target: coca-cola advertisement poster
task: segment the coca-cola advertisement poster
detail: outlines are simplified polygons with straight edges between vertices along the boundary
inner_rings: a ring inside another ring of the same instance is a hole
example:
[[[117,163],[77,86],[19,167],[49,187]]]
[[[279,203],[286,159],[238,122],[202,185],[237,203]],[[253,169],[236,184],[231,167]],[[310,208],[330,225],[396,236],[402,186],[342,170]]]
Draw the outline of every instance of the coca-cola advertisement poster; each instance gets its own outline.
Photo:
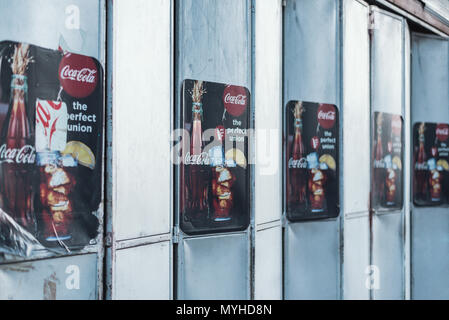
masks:
[[[449,124],[445,123],[422,123],[415,123],[413,129],[413,201],[416,206],[428,206],[449,205]]]
[[[99,62],[90,57],[54,50],[47,49],[24,43],[6,41],[0,43],[0,239],[0,252],[26,257],[42,250],[49,250],[61,255],[84,247],[89,244],[94,244],[99,230],[99,208],[102,192],[103,113],[104,109],[103,70]]]
[[[401,115],[392,114],[381,112],[374,112],[373,126],[372,159],[372,176],[371,205],[374,210],[383,211],[400,210],[403,205],[403,147],[404,149],[403,119]]]
[[[284,187],[285,201],[284,205],[287,217],[291,222],[338,217],[339,212],[339,114],[337,106],[330,104],[296,101],[290,101],[286,106],[284,119],[285,141]]]
[[[248,160],[248,146],[250,123],[250,92],[245,88],[240,86],[196,80],[184,80],[182,88],[182,93],[180,119],[180,125],[185,133],[183,146],[180,153],[181,160],[177,167],[177,193],[179,197],[179,222],[181,230],[187,234],[199,234],[243,230],[248,227],[250,219],[250,171],[251,165]]]

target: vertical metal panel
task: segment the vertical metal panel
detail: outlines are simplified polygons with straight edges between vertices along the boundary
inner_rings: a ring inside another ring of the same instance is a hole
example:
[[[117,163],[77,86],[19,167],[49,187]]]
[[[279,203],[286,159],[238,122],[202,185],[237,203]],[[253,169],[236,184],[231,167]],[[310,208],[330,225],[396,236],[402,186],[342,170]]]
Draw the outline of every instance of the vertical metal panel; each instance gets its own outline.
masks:
[[[105,21],[104,16],[104,0],[99,0],[95,1],[89,0],[17,0],[13,1],[5,0],[0,0],[0,39],[5,40],[12,40],[25,42],[44,47],[56,49],[60,46],[65,50],[94,57],[104,63],[104,25]],[[73,10],[79,10],[80,25],[79,29],[75,28],[77,23],[72,24]]]
[[[263,0],[255,2],[255,96],[256,152],[255,185],[255,213],[256,233],[255,237],[254,294],[254,299],[282,299],[282,229],[281,225],[282,207],[282,184],[281,156],[282,92],[281,87],[282,75],[282,0]]]
[[[369,36],[368,32],[369,16],[369,9],[366,4],[356,0],[345,1],[344,22],[344,52],[343,57],[344,61],[343,74],[343,126],[344,138],[343,145],[348,147],[343,149],[344,181],[344,208],[345,214],[360,213],[369,211],[370,173],[370,148],[369,144],[370,134],[369,58]],[[357,152],[353,153],[355,148]]]
[[[412,283],[411,294],[412,299],[449,299],[449,278],[447,274],[449,267],[449,231],[449,219],[448,208],[437,207],[433,208],[412,207],[411,218],[411,225],[412,229],[411,240]],[[412,124],[416,122],[437,122],[449,123],[449,42],[441,38],[427,35],[412,34]]]
[[[404,115],[405,108],[404,95],[404,19],[373,7],[372,12],[374,20],[371,48],[371,100],[372,112],[376,111]],[[404,299],[404,249],[403,210],[384,214],[374,213],[372,220],[372,264],[376,266],[380,273],[380,288],[373,288],[373,299]]]
[[[171,79],[170,38],[171,8],[169,0],[148,1],[136,0],[114,2],[114,89],[113,93],[114,105],[114,121],[113,126],[115,152],[115,196],[116,212],[113,220],[116,240],[128,239],[170,232],[171,219],[170,208],[170,172],[171,168],[170,153],[170,110],[171,96],[170,83]],[[129,23],[132,16],[133,23]]]
[[[185,79],[198,79],[244,86],[250,88],[251,71],[250,66],[250,47],[251,43],[250,26],[250,0],[212,0],[205,2],[201,0],[184,0],[177,3],[178,7],[176,15],[177,23],[176,35],[177,43],[176,61],[177,63],[176,96],[179,100],[181,83]]]
[[[24,262],[11,264],[0,265],[0,300],[6,299],[23,300],[21,299],[43,300],[52,300],[97,299],[98,295],[97,278],[97,258],[96,254],[88,254],[76,256]]]
[[[176,63],[175,96],[176,107],[180,106],[181,84],[184,79],[197,79],[238,85],[251,88],[251,17],[250,0],[211,0],[206,2],[201,0],[185,0],[176,2],[176,48],[175,59]],[[250,295],[250,238],[248,232],[218,236],[181,239],[178,250],[178,297],[188,299],[212,299],[216,298],[237,299],[248,299]]]
[[[189,238],[185,238],[180,244],[179,279],[178,284],[179,288],[178,295],[178,299],[249,299],[249,283],[250,279],[248,246],[249,238],[249,234],[228,234],[218,236]]]
[[[263,0],[256,2],[255,13],[256,17],[255,36],[256,41],[255,64],[255,106],[256,140],[257,144],[256,151],[255,198],[255,219],[257,224],[280,220],[282,212],[281,194],[282,190],[281,181],[281,134],[282,112],[281,80],[282,34],[281,30],[282,12],[280,0]]]
[[[405,299],[410,300],[410,286],[411,282],[410,273],[411,266],[410,253],[410,242],[411,226],[410,228],[411,196],[411,171],[412,153],[411,120],[411,36],[409,27],[407,23],[405,23],[404,52],[404,79],[404,102],[405,106],[404,119],[405,141],[404,156],[404,227],[404,291]]]
[[[114,13],[109,18],[109,23],[112,28],[110,63],[113,67],[112,83],[109,89],[113,99],[109,107],[112,129],[109,133],[109,141],[112,145],[112,151],[108,155],[111,159],[112,178],[109,185],[112,189],[109,197],[112,202],[108,231],[113,232],[112,247],[108,252],[109,257],[108,266],[108,298],[121,299],[169,299],[172,295],[172,268],[171,235],[172,217],[170,140],[172,117],[172,4],[172,0],[161,0],[153,1],[135,0],[110,2],[110,9]]]
[[[373,299],[404,299],[404,293],[403,280],[404,270],[403,231],[403,217],[401,212],[397,212],[392,214],[373,215],[373,225],[372,264],[378,268],[379,272],[379,288],[373,288]]]
[[[340,1],[328,0],[306,1],[292,0],[286,2],[284,21],[284,104],[291,100],[312,101],[340,105],[340,84],[339,61],[340,57],[339,34],[339,7]],[[339,257],[340,239],[340,219],[333,220],[291,224],[286,227],[285,241],[284,282],[286,299],[335,299],[339,297],[340,273],[340,261]]]
[[[369,216],[369,212],[358,214],[354,214],[345,216],[344,229],[344,262],[343,285],[344,299],[370,300],[370,291],[367,282],[369,275],[367,272],[369,271],[370,259]]]
[[[337,299],[339,294],[339,251],[337,245],[339,241],[339,234],[336,230],[336,222],[332,220],[330,221],[306,222],[301,223],[289,224],[286,229],[285,250],[285,278],[284,287],[285,299]]]
[[[275,300],[282,299],[282,290],[281,286],[282,272],[282,228],[279,224],[279,226],[257,231],[255,241],[256,245],[255,256],[255,299],[270,300]]]
[[[329,103],[339,105],[339,90],[338,81],[339,77],[337,61],[339,56],[338,37],[338,11],[339,1],[329,0],[319,0],[311,1],[291,0],[286,3],[284,23],[284,102],[295,100]]]
[[[116,272],[115,285],[116,287],[114,299],[170,299],[171,293],[170,286],[171,268],[169,259],[170,253],[172,248],[170,242],[162,242],[158,243],[119,250],[116,253]]]
[[[370,292],[366,284],[367,273],[365,273],[370,263],[370,229],[369,225],[370,163],[370,137],[370,71],[369,66],[370,52],[368,28],[369,24],[369,8],[366,3],[356,0],[345,0],[343,14],[344,18],[343,37],[343,126],[344,138],[343,142],[344,190],[344,236],[343,299],[370,299]]]

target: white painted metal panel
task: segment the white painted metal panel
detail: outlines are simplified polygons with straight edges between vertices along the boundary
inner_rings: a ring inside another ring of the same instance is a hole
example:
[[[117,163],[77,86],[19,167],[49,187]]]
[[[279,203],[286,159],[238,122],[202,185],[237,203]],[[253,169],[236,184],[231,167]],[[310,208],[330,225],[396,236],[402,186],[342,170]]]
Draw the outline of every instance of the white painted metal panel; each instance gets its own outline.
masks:
[[[170,259],[172,247],[170,242],[160,242],[153,244],[118,250],[116,253],[116,268],[115,287],[116,287],[114,299],[125,299],[166,300],[171,298],[171,272]]]
[[[404,19],[388,12],[372,7],[372,13],[374,21],[371,46],[371,112],[385,112],[405,116],[405,70],[404,29],[405,23]],[[373,288],[372,297],[376,299],[404,299],[404,207],[401,211],[391,212],[384,214],[374,212],[372,227],[372,256],[371,263],[378,268],[380,275],[380,285],[379,289]],[[408,161],[408,157],[404,155],[404,162]]]
[[[411,218],[411,260],[412,264],[411,273],[412,282],[411,299],[449,299],[449,279],[447,270],[449,270],[449,228],[449,209],[445,207],[426,208],[422,207],[412,207]],[[449,42],[439,37],[420,34],[412,34],[412,124],[416,122],[436,122],[449,123]]]
[[[281,152],[282,100],[281,91],[282,51],[282,5],[281,0],[264,0],[256,2],[255,13],[255,44],[255,104],[256,144],[256,157],[255,180],[255,219],[257,224],[280,220],[282,213],[282,191]]]
[[[129,239],[158,234],[169,233],[171,224],[171,172],[170,148],[171,110],[171,5],[170,0],[147,1],[143,0],[114,1],[114,18],[113,22],[114,42],[113,110],[113,143],[114,185],[115,191],[114,198],[115,210],[113,220],[115,236],[117,240]]]
[[[59,45],[65,50],[94,57],[104,63],[105,15],[104,9],[105,5],[103,0],[0,0],[0,39],[25,42],[52,49],[58,49]]]
[[[373,299],[389,300],[394,299],[404,299],[404,263],[403,222],[403,216],[402,212],[387,214],[375,215],[373,217],[372,264],[378,268],[378,279],[375,274],[373,280],[379,280],[379,287],[373,286],[373,290],[372,295]]]
[[[306,1],[296,0],[288,0],[284,9],[284,105],[291,100],[299,100],[335,104],[340,107],[340,79],[339,62],[340,58],[339,33],[339,1],[329,0]],[[340,294],[340,218],[334,220],[288,224],[285,233],[284,244],[285,248],[284,265],[284,283],[286,299],[337,299]]]
[[[17,300],[87,300],[98,299],[99,294],[97,284],[97,254],[82,255],[67,257],[0,265],[0,300],[8,299]]]
[[[369,209],[370,185],[370,146],[368,142],[370,138],[370,59],[370,51],[368,27],[369,23],[369,8],[366,3],[356,0],[344,0],[343,55],[343,162],[344,188],[343,192],[344,202],[344,234],[343,299],[370,299],[370,292],[365,282],[368,276],[365,272],[370,263],[370,242]]]
[[[355,0],[345,0],[344,14],[343,75],[343,142],[344,206],[345,215],[369,211],[370,175],[370,158],[371,152],[369,143],[370,135],[370,99],[369,56],[370,52],[368,27],[369,23],[369,8],[365,3]]]
[[[344,299],[357,300],[370,300],[369,279],[369,274],[370,256],[370,237],[369,228],[370,230],[369,211],[358,215],[354,215],[345,216],[344,231],[344,243],[343,288],[343,295]]]
[[[256,237],[255,242],[256,246],[255,253],[255,294],[254,298],[261,300],[279,300],[283,298],[282,289],[282,228],[279,224],[279,226],[261,230],[256,232]]]
[[[232,299],[250,299],[249,285],[250,281],[248,242],[249,238],[248,234],[228,234],[209,237],[185,238],[180,244],[180,258],[178,268],[178,299],[197,299],[201,300]]]

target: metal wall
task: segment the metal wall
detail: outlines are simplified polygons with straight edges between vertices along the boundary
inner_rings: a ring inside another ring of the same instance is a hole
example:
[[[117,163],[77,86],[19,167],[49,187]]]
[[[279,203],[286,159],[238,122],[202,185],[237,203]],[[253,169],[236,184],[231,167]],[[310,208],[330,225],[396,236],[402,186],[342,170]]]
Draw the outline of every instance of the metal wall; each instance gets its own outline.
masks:
[[[412,206],[411,219],[411,299],[449,299],[449,280],[447,273],[449,266],[449,258],[447,254],[449,250],[449,216],[447,207],[418,207]],[[411,97],[412,113],[412,125],[417,122],[449,123],[449,40],[435,36],[412,33],[412,59],[411,64],[412,72],[412,93]]]
[[[108,2],[108,136],[107,210],[108,214],[107,237],[108,241],[107,258],[107,298],[118,299],[168,299],[172,297],[172,217],[170,140],[172,119],[171,115],[172,97],[172,0],[149,1],[143,0]],[[130,24],[130,16],[134,20]]]
[[[251,0],[212,0],[207,2],[200,0],[185,0],[176,2],[175,17],[176,21],[175,34],[175,102],[177,111],[180,105],[181,85],[184,79],[194,79],[245,86],[252,92],[252,39],[251,35],[252,23]],[[250,263],[251,259],[251,228],[245,231],[216,235],[188,236],[178,229],[177,262],[177,299],[249,299],[251,295],[250,283],[251,279]]]
[[[105,3],[101,0],[44,0],[39,1],[31,0],[18,0],[14,1],[0,0],[0,39],[26,42],[31,44],[57,50],[59,46],[64,50],[95,57],[104,65],[105,57]],[[59,257],[47,251],[37,252],[32,256],[34,260],[26,261],[20,258],[7,256],[0,259],[0,299],[97,299],[102,297],[103,247],[103,236],[101,232],[94,244],[90,245],[75,254]],[[103,206],[100,204],[100,216],[102,216]]]
[[[292,100],[308,101],[334,104],[340,108],[340,94],[341,90],[340,79],[340,1],[328,0],[305,1],[297,0],[288,0],[284,12],[284,46],[283,105]],[[340,297],[340,218],[320,221],[293,223],[286,222],[284,238],[284,299],[336,299]]]

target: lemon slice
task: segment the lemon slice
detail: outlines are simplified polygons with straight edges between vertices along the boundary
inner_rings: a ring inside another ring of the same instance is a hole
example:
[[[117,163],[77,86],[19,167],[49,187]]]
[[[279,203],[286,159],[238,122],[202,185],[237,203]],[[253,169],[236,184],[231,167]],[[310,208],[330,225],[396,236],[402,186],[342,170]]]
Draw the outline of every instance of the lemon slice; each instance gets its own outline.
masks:
[[[444,168],[444,170],[449,171],[449,164],[446,160],[442,159],[441,159],[437,161],[437,166],[440,166]]]
[[[328,167],[332,170],[336,170],[336,164],[335,160],[332,156],[328,154],[324,154],[319,158],[319,162],[322,163],[326,163]]]
[[[402,170],[402,164],[401,159],[397,156],[395,156],[392,161],[397,167],[400,170]]]
[[[243,168],[246,168],[247,164],[246,158],[244,154],[241,150],[234,148],[229,150],[228,150],[225,155],[226,160],[231,160],[235,161],[236,164]]]
[[[93,153],[89,147],[83,143],[79,141],[69,141],[66,145],[66,146],[63,152],[62,150],[62,155],[65,155],[70,154],[73,158],[77,159],[78,163],[89,168],[93,170],[95,167],[95,157]]]

